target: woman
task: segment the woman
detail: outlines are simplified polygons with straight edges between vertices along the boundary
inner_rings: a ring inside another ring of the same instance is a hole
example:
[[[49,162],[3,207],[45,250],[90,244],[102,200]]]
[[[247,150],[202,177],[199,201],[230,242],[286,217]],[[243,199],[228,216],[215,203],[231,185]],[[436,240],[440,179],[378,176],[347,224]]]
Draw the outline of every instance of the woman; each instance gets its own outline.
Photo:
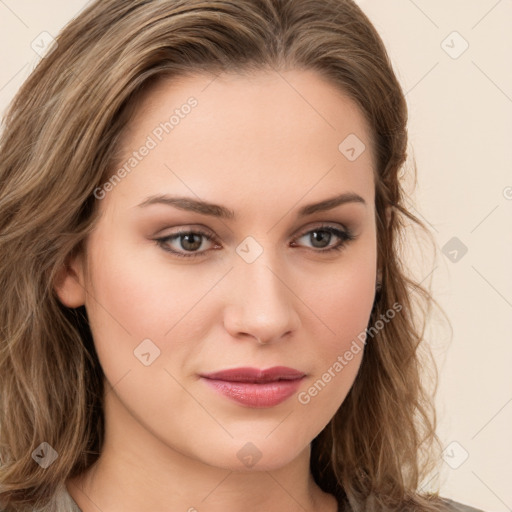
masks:
[[[104,0],[95,2],[68,25],[16,97],[7,115],[0,149],[1,277],[4,293],[1,309],[1,431],[0,503],[4,510],[78,511],[273,510],[301,511],[476,510],[419,490],[421,482],[439,460],[431,396],[420,382],[422,326],[416,300],[427,308],[434,302],[427,291],[407,277],[397,249],[406,217],[424,227],[405,207],[398,173],[406,159],[406,103],[379,36],[364,13],[350,0],[244,0],[240,1]]]

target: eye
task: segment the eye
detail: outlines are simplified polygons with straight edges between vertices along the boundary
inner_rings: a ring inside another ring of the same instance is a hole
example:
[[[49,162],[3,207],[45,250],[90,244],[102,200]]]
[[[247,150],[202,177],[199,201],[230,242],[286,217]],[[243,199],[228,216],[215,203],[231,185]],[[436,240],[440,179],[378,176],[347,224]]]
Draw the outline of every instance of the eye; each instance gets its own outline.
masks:
[[[204,240],[217,244],[217,248],[220,248],[214,236],[207,232],[200,230],[187,230],[185,229],[168,236],[155,239],[156,244],[166,251],[171,253],[179,257],[196,257],[204,255],[208,249],[199,250],[203,245]],[[345,247],[348,243],[356,238],[349,230],[342,230],[336,227],[329,225],[324,225],[308,230],[299,236],[296,240],[303,238],[308,237],[317,253],[327,253],[333,251],[339,251]],[[329,246],[333,237],[339,240],[335,245]],[[297,245],[295,241],[290,244],[294,247]]]
[[[350,230],[342,230],[336,227],[329,225],[324,225],[308,230],[298,237],[297,241],[302,238],[309,237],[309,240],[313,243],[313,248],[320,249],[314,252],[325,253],[333,251],[339,251],[345,247],[348,243],[356,238]],[[335,245],[329,246],[333,236],[340,240]]]
[[[203,255],[206,251],[197,252],[202,245],[202,239],[206,239],[207,241],[214,242],[215,238],[209,233],[199,230],[181,230],[169,236],[156,239],[155,240],[160,247],[166,251],[171,253],[179,257],[195,257]],[[177,241],[179,246],[182,246],[178,250],[170,248],[170,242]],[[182,250],[186,252],[181,252]]]

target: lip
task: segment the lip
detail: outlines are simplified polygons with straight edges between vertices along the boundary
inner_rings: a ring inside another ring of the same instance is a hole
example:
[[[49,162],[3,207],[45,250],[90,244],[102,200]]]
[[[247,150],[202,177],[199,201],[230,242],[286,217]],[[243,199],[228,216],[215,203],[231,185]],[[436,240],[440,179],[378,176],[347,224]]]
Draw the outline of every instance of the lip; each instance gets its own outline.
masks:
[[[303,377],[305,373],[295,369],[283,366],[277,366],[262,370],[257,368],[247,367],[243,367],[223,370],[216,372],[201,374],[202,377],[212,379],[233,382],[242,382],[255,383],[270,382],[280,380],[293,380]]]
[[[283,402],[295,393],[300,385],[305,373],[292,368],[281,366],[278,366],[263,370],[247,367],[224,370],[201,375],[202,380],[211,388],[238,403],[245,406],[255,408],[263,408],[275,406]]]

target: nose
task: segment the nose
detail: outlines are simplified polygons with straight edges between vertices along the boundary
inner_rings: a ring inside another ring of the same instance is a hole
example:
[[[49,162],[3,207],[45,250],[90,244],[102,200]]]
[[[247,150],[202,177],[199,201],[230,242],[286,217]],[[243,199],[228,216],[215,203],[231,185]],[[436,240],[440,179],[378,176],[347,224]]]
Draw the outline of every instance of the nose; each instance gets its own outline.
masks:
[[[273,265],[272,269],[267,260],[261,257],[253,263],[239,262],[231,276],[231,282],[224,317],[224,326],[231,336],[238,338],[251,337],[262,345],[276,342],[295,332],[300,324],[300,318],[296,308],[300,300],[296,297],[286,279],[287,273]]]

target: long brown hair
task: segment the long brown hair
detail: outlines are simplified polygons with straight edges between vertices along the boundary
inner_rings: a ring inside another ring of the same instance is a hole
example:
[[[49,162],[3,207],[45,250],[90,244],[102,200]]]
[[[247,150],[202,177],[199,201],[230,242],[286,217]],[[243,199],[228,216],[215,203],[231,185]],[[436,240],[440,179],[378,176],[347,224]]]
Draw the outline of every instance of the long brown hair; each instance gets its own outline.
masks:
[[[435,302],[428,290],[410,277],[399,250],[408,242],[403,236],[408,220],[427,231],[425,225],[405,206],[405,193],[399,176],[407,157],[407,104],[383,44],[369,19],[352,0],[96,0],[62,31],[53,50],[40,63],[18,93],[6,115],[0,146],[0,287],[3,295],[0,307],[0,501],[7,510],[21,510],[49,502],[62,482],[83,472],[98,459],[103,444],[103,373],[97,357],[84,306],[72,310],[61,305],[53,289],[59,271],[69,255],[79,250],[99,218],[94,191],[113,175],[120,138],[143,92],[155,81],[199,72],[244,72],[262,70],[306,69],[316,71],[355,102],[371,127],[376,166],[375,184],[378,260],[383,288],[377,293],[369,325],[374,325],[398,302],[402,311],[368,338],[362,364],[351,391],[331,421],[312,443],[311,471],[320,488],[335,495],[346,511],[443,510],[443,503],[437,494],[422,494],[417,487],[438,462],[440,443],[435,433],[436,419],[432,396],[423,380],[425,374],[436,390],[437,374],[430,352],[424,346],[425,319]],[[46,471],[35,463],[31,454],[44,441],[59,455]],[[385,210],[389,205],[392,213],[387,223]]]

